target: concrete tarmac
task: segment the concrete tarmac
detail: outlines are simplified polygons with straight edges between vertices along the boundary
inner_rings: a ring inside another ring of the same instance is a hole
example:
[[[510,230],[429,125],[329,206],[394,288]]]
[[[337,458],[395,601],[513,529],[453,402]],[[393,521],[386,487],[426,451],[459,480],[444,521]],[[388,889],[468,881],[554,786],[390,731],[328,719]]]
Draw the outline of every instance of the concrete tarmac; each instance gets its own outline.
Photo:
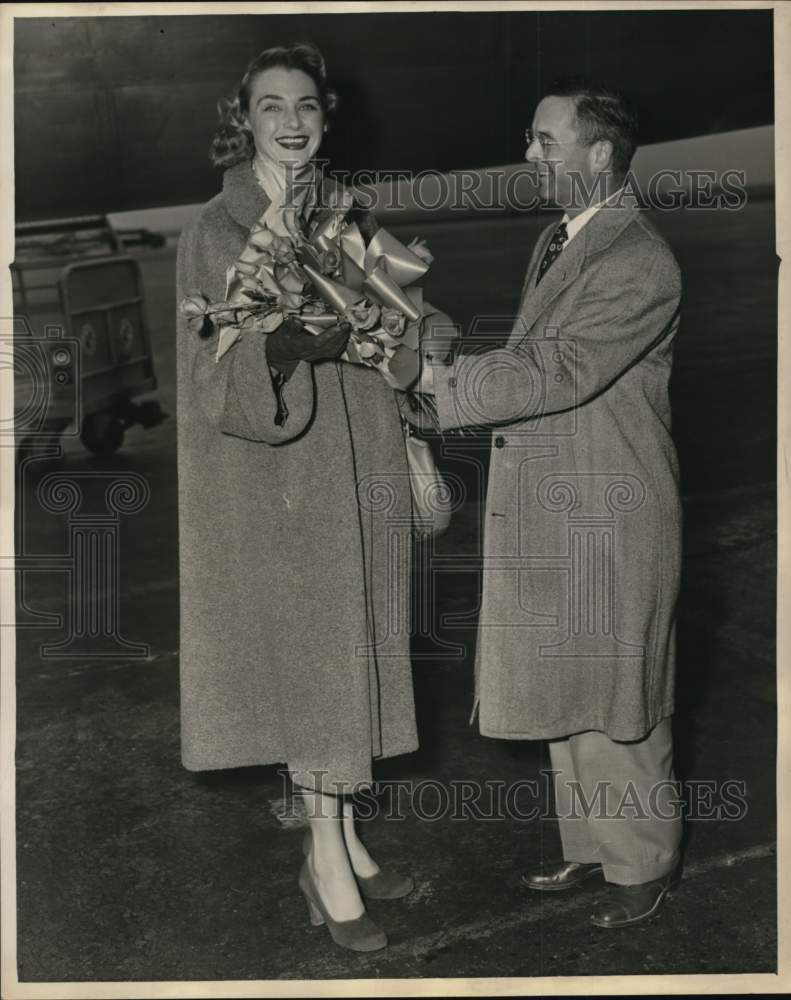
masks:
[[[71,592],[62,566],[18,575],[17,865],[19,977],[24,981],[220,980],[535,976],[770,972],[776,969],[775,750],[775,274],[773,202],[755,202],[739,213],[668,213],[658,220],[677,252],[685,278],[685,301],[673,387],[675,434],[682,465],[685,518],[684,581],[680,605],[676,764],[688,807],[682,887],[657,916],[631,929],[604,932],[588,922],[603,885],[594,879],[578,892],[547,898],[519,887],[524,869],[559,856],[559,840],[542,775],[549,757],[542,743],[486,740],[470,725],[474,626],[479,586],[481,489],[474,490],[418,573],[418,586],[447,554],[467,555],[464,571],[445,575],[414,640],[414,675],[421,749],[378,766],[382,792],[361,832],[379,862],[413,874],[418,888],[403,901],[372,903],[369,910],[390,936],[388,949],[364,957],[337,948],[324,928],[311,928],[297,882],[303,821],[276,766],[192,775],[180,764],[178,705],[178,596],[172,247],[141,256],[160,386],[156,394],[172,417],[155,430],[132,429],[118,454],[101,462],[67,436],[60,457],[32,456],[20,467],[17,506],[18,551],[57,559],[69,546],[67,518],[43,507],[45,478],[55,472],[81,473],[86,509],[100,509],[107,474],[131,472],[145,479],[151,496],[137,513],[120,516],[118,628],[124,639],[148,648],[95,657],[45,655],[41,647],[64,638]],[[436,256],[428,297],[467,325],[475,314],[511,311],[538,224],[532,219],[440,224],[423,233]],[[481,436],[453,443],[486,462],[487,438]],[[464,475],[465,465],[436,443],[442,466]],[[510,791],[505,807],[495,805],[497,782]]]

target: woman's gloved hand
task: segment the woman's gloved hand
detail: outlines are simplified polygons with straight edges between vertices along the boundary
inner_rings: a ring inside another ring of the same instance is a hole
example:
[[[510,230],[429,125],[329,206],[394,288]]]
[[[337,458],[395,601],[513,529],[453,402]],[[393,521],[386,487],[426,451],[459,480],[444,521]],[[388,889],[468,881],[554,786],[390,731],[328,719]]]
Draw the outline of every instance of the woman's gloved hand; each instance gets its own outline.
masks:
[[[315,362],[339,357],[345,349],[351,330],[350,324],[341,322],[315,335],[307,331],[299,320],[289,317],[272,333],[267,335],[265,350],[268,364],[287,378],[292,375],[299,361]]]

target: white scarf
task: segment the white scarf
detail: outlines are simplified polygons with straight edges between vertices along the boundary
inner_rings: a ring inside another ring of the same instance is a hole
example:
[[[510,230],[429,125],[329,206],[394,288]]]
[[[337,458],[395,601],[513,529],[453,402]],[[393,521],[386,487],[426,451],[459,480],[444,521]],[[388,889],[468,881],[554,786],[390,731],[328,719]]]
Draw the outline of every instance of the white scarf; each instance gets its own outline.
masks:
[[[253,171],[259,184],[271,202],[260,221],[264,225],[274,234],[284,237],[291,237],[299,231],[299,218],[303,213],[307,205],[312,205],[315,200],[316,167],[310,161],[297,170],[291,165],[285,166],[256,154],[253,160]]]

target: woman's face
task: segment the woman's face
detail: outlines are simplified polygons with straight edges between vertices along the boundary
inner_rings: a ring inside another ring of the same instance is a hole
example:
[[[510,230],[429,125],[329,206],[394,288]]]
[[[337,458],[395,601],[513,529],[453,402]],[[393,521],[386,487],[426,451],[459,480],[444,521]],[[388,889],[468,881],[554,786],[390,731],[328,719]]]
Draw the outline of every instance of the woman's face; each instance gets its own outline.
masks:
[[[266,160],[300,167],[307,163],[318,151],[324,133],[324,114],[316,85],[310,76],[300,70],[281,67],[273,67],[263,71],[254,79],[250,93],[248,119],[258,154]]]

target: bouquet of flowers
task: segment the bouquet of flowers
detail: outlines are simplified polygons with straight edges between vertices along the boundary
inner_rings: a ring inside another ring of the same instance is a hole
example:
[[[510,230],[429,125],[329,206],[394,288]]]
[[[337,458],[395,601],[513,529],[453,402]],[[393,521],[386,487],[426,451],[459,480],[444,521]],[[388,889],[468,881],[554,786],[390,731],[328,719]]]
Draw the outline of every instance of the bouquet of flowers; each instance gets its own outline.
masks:
[[[191,328],[206,337],[218,331],[217,361],[244,335],[270,334],[291,316],[314,335],[344,320],[352,329],[342,360],[377,368],[393,387],[405,389],[415,376],[414,351],[418,351],[422,324],[435,310],[423,301],[422,292],[416,282],[425,275],[434,259],[422,241],[415,239],[407,246],[381,227],[367,245],[357,224],[346,219],[353,202],[345,190],[329,206],[313,211],[302,228],[291,215],[286,217],[288,236],[277,235],[261,222],[252,229],[244,250],[227,272],[225,300],[212,303],[199,292],[191,292],[180,304]]]

